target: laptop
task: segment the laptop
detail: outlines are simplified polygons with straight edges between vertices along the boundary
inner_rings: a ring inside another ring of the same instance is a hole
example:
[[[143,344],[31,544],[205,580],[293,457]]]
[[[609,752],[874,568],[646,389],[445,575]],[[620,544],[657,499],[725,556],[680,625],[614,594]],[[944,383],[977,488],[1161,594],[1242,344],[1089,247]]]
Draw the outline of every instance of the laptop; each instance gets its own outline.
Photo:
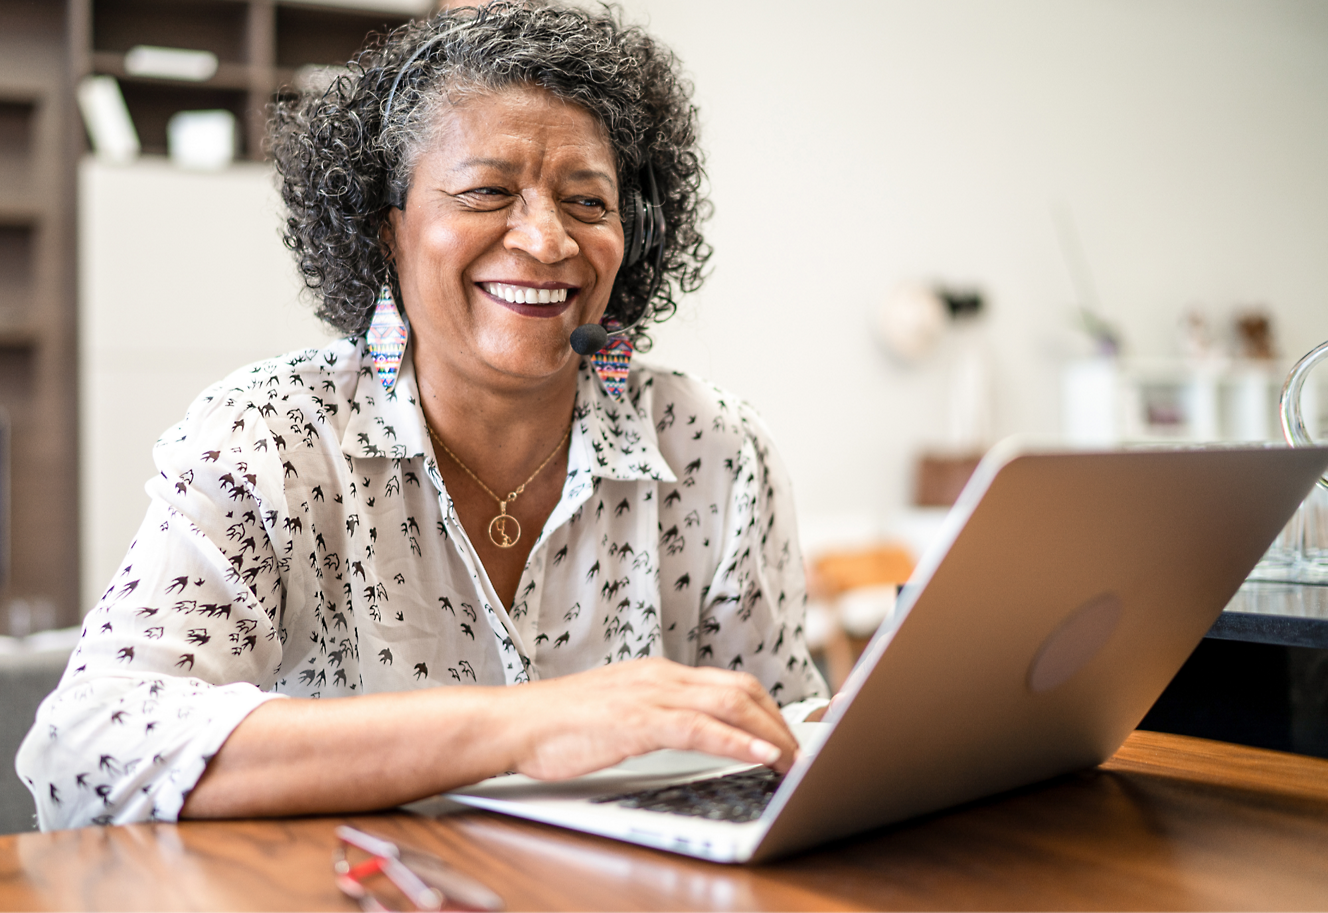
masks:
[[[765,769],[692,752],[658,751],[584,777],[554,783],[508,774],[444,795],[455,802],[720,862],[758,862],[1101,763],[1112,755],[1151,707],[1328,465],[1328,448],[1228,448],[1102,452],[1038,452],[1008,441],[984,457],[950,514],[942,532],[900,594],[897,612],[872,638],[825,723],[797,725],[803,756],[782,780]]]

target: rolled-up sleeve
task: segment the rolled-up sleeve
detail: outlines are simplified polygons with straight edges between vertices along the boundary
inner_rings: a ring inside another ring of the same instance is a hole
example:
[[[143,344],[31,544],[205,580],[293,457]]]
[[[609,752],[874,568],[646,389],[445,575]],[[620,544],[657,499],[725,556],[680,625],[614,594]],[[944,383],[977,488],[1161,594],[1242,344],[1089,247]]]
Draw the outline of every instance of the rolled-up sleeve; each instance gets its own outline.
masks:
[[[281,663],[282,560],[263,521],[273,493],[264,494],[257,478],[274,476],[272,461],[260,443],[262,431],[232,435],[235,419],[204,399],[204,408],[160,442],[154,453],[160,472],[148,485],[149,511],[115,578],[84,621],[82,635],[58,688],[44,701],[15,761],[18,774],[34,795],[41,829],[176,819],[187,796],[230,733],[257,706],[280,695],[267,692]],[[206,444],[218,423],[225,423],[226,447]]]

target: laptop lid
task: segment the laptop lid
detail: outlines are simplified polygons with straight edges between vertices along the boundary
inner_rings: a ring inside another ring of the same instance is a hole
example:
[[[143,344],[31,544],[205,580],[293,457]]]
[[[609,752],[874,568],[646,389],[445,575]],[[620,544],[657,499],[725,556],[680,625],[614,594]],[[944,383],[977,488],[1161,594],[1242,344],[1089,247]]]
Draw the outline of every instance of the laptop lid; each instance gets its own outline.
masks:
[[[792,770],[768,809],[772,823],[752,858],[763,859],[1100,763],[1111,756],[1151,707],[1328,465],[1328,448],[1239,448],[1035,453],[1007,441],[985,457],[947,520],[945,531],[902,592],[895,622],[877,633],[843,689],[850,699],[832,712],[830,733],[814,758]]]

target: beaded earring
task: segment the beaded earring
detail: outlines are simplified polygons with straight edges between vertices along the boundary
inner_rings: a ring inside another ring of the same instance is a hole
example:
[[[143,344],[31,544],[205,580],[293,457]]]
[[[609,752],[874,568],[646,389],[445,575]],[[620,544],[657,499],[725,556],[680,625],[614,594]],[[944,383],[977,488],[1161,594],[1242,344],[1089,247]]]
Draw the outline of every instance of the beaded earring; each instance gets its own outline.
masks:
[[[385,391],[391,391],[395,384],[408,339],[408,327],[398,310],[389,283],[383,283],[377,299],[374,316],[366,335],[369,350],[372,356],[377,375]]]
[[[592,365],[606,391],[617,400],[622,400],[626,392],[630,361],[635,348],[626,336],[617,336],[611,335],[623,329],[621,323],[614,318],[606,318],[600,323],[610,335],[608,343],[590,357]]]

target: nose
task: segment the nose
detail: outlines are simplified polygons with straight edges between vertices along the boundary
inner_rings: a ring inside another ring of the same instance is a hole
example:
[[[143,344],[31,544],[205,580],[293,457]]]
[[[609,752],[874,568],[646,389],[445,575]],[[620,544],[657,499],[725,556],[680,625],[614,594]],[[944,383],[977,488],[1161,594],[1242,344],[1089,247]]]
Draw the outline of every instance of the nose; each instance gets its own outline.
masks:
[[[567,230],[563,220],[563,215],[553,200],[541,199],[523,203],[513,209],[504,243],[509,250],[521,250],[542,263],[551,264],[576,256],[579,252],[579,247]]]

